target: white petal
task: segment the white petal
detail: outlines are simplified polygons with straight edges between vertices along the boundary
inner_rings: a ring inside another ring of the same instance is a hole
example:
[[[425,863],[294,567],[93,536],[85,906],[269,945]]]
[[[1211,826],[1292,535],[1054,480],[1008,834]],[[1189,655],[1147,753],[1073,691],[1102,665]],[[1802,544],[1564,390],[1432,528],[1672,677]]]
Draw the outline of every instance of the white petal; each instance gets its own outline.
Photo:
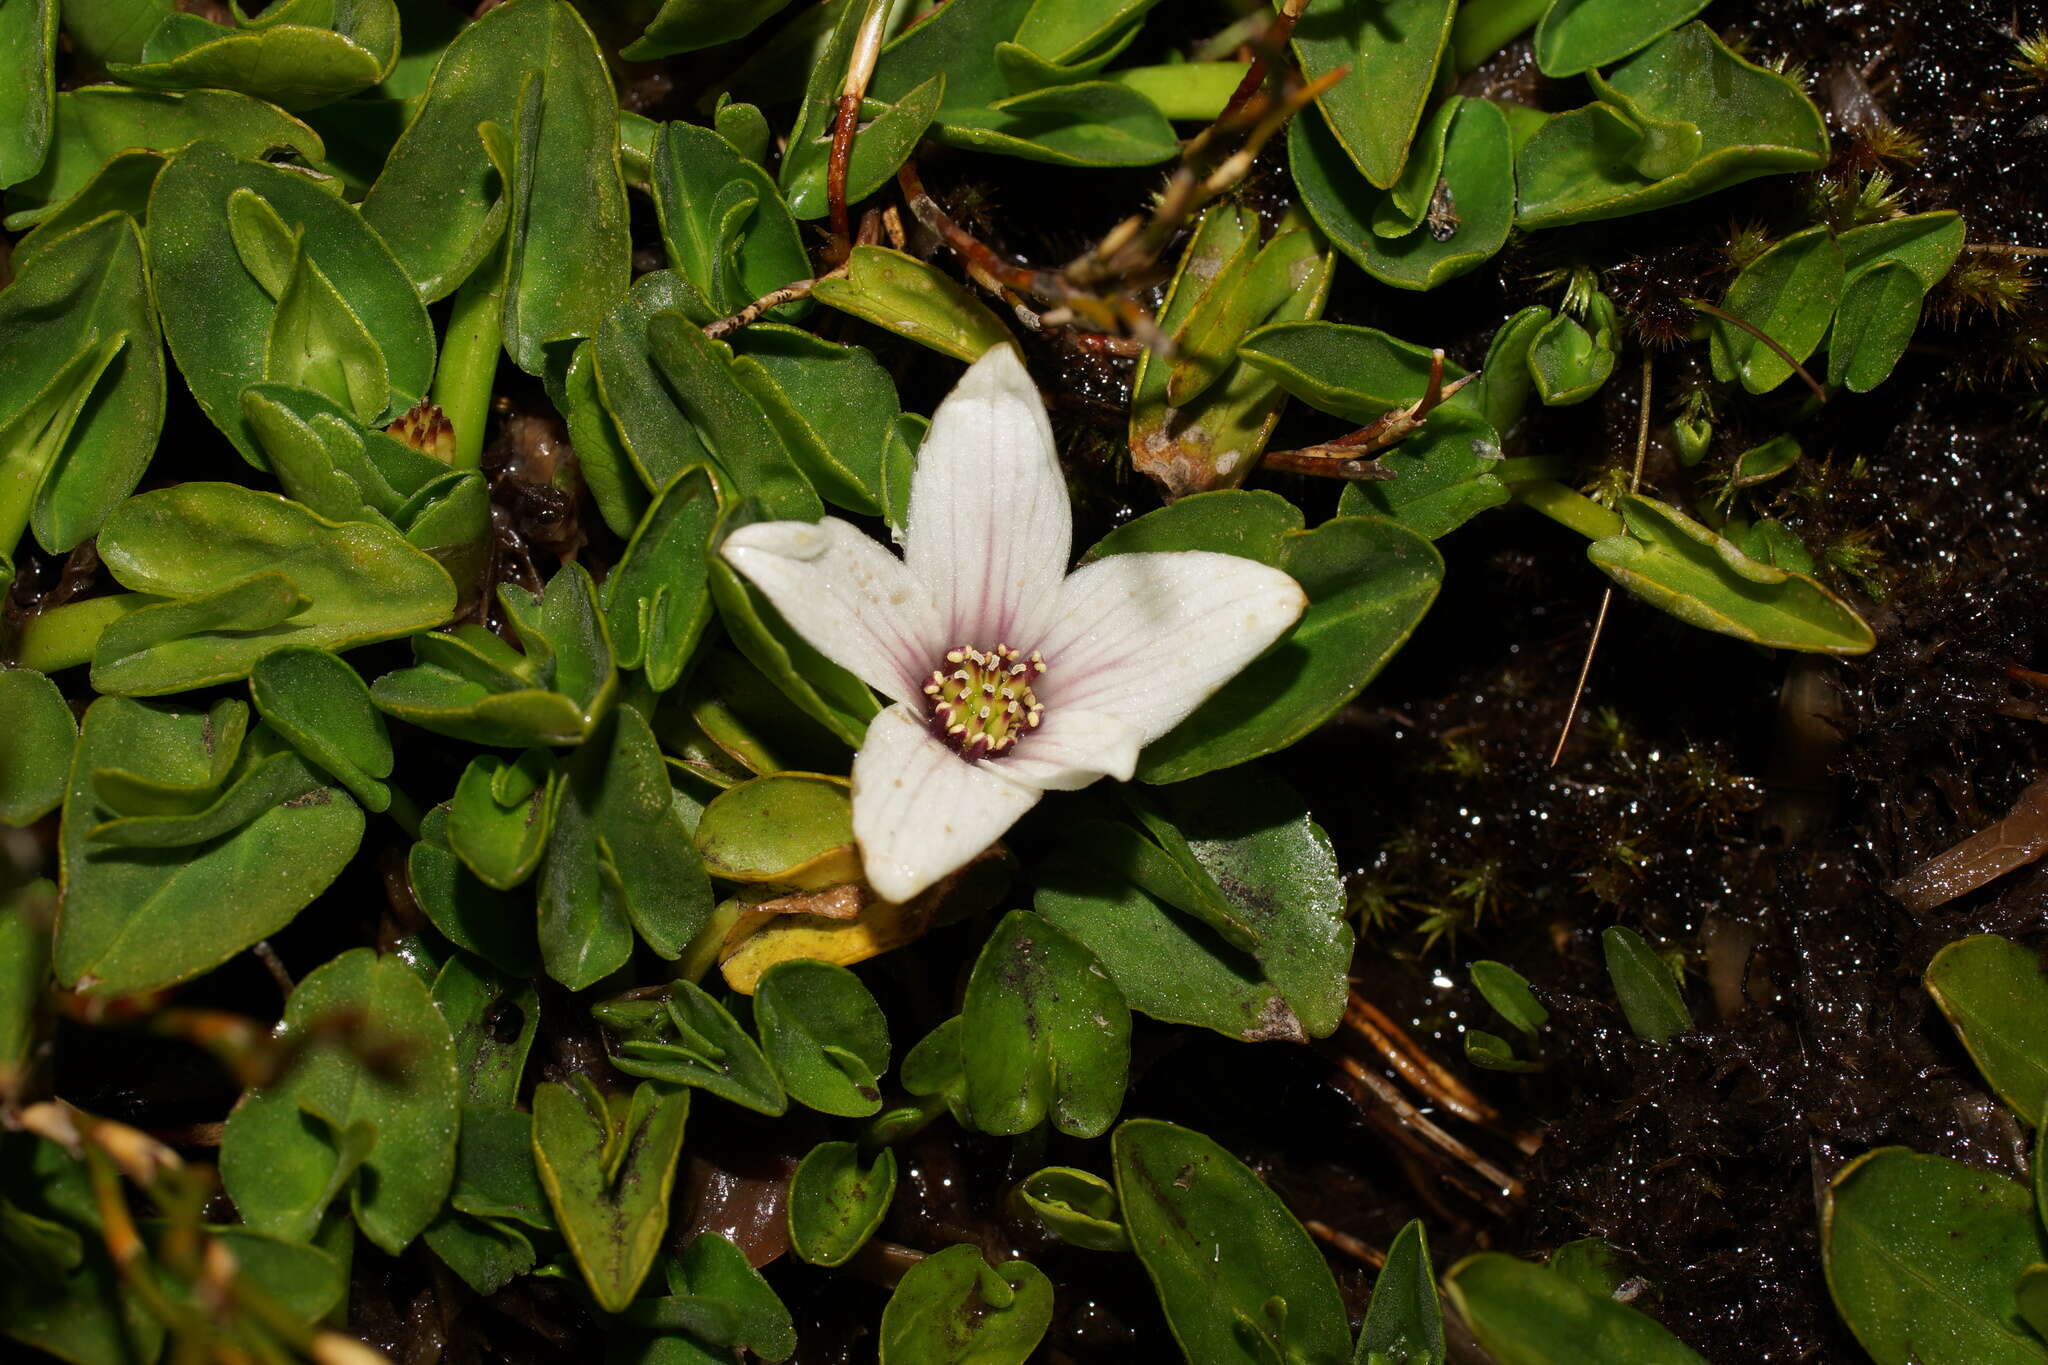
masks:
[[[1101,712],[1068,707],[1055,712],[1048,709],[1044,723],[1021,738],[1013,752],[982,761],[982,766],[1023,785],[1044,790],[1077,790],[1105,776],[1126,782],[1132,776],[1144,738],[1130,722]]]
[[[967,863],[991,844],[1039,800],[1040,793],[966,761],[930,733],[918,710],[900,704],[886,709],[873,720],[852,765],[853,825],[870,885],[885,900],[903,902]]]
[[[946,648],[937,610],[926,588],[893,554],[846,522],[829,518],[814,524],[790,521],[749,524],[731,533],[720,549],[726,560],[764,593],[793,629],[827,657],[897,701],[921,701],[921,687]]]
[[[1071,543],[1071,511],[1042,399],[1013,348],[1004,345],[984,353],[940,405],[919,454],[908,511],[905,546],[906,563],[931,588],[951,645],[1020,645],[1044,629],[1067,566]]]
[[[1146,743],[1166,732],[1288,630],[1306,605],[1306,595],[1289,575],[1249,559],[1217,553],[1190,551],[1115,555],[1081,568],[1062,585],[1058,618],[1038,645],[1048,667],[1033,690],[1045,704],[1048,723],[1066,707],[1104,713],[1130,723]]]

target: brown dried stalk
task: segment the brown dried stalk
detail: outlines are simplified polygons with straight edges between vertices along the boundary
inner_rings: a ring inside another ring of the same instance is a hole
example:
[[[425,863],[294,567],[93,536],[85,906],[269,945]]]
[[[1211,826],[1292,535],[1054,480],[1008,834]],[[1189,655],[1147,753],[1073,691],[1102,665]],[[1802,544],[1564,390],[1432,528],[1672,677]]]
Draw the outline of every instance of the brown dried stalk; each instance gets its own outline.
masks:
[[[1424,395],[1411,405],[1384,414],[1365,427],[1326,442],[1290,450],[1265,452],[1263,462],[1267,467],[1289,472],[1356,481],[1385,480],[1395,475],[1377,464],[1377,456],[1414,433],[1437,407],[1478,376],[1474,372],[1445,385],[1443,378],[1445,355],[1439,347],[1431,352],[1431,369]]]

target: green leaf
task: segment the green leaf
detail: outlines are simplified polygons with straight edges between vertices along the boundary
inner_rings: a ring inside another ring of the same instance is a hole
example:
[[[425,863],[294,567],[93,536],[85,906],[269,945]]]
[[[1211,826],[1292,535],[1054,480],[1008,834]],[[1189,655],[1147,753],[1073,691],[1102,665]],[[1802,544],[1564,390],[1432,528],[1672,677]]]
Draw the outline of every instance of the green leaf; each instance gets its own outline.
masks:
[[[1868,651],[1876,641],[1870,627],[1850,608],[1809,576],[1752,560],[1731,543],[1665,504],[1628,494],[1618,504],[1627,529],[1623,534],[1596,540],[1588,548],[1588,559],[1632,594],[1692,625],[1767,646],[1850,656]]]
[[[1575,1365],[1594,1360],[1615,1365],[1705,1365],[1704,1359],[1646,1315],[1611,1298],[1593,1294],[1551,1270],[1496,1252],[1484,1252],[1467,1257],[1445,1273],[1444,1289],[1479,1341],[1500,1365]]]
[[[449,295],[484,262],[499,234],[493,220],[504,216],[513,260],[506,301],[507,352],[530,373],[540,373],[542,343],[591,333],[626,290],[630,277],[630,245],[616,101],[601,53],[584,20],[563,0],[516,0],[493,8],[454,39],[439,62],[417,111],[363,202],[363,217],[383,237],[425,300]],[[515,183],[503,183],[477,132],[487,122],[522,134],[523,154],[515,153]]]
[[[478,960],[460,952],[451,954],[432,984],[432,998],[451,1029],[466,1104],[508,1108],[516,1102],[525,1063],[538,1028],[541,1007],[537,990],[525,979],[501,977]],[[465,1207],[464,1212],[485,1213],[492,1211]]]
[[[389,371],[379,346],[317,266],[300,250],[294,250],[288,278],[279,296],[266,341],[262,370],[266,380],[308,388],[336,402],[360,423],[373,423],[384,413],[390,397]]]
[[[1274,752],[1307,735],[1360,691],[1401,646],[1433,602],[1442,576],[1442,559],[1428,541],[1410,530],[1380,518],[1339,517],[1311,530],[1289,529],[1271,555],[1249,555],[1291,574],[1307,593],[1308,606],[1292,633],[1227,684],[1172,731],[1145,748],[1137,776],[1151,783],[1175,782]],[[1086,558],[1139,550],[1198,549],[1240,554],[1232,535],[1217,525],[1246,500],[1276,495],[1218,492],[1192,496],[1133,521],[1099,541]],[[1206,499],[1232,500],[1209,510]]]
[[[1823,1263],[1835,1306],[1876,1365],[2035,1365],[2048,1360],[2048,1348],[2021,1323],[2013,1289],[2020,1274],[2048,1258],[2031,1193],[2015,1182],[1984,1169],[1889,1146],[1863,1155],[1836,1174],[1822,1217]]]
[[[435,364],[435,340],[424,308],[389,249],[358,211],[303,173],[233,155],[218,144],[198,141],[171,158],[152,191],[146,239],[166,340],[199,405],[250,462],[262,468],[262,454],[240,404],[244,387],[268,379],[301,383],[305,362],[287,347],[272,353],[277,316],[293,308],[325,309],[327,337],[337,346],[343,320],[373,337],[384,363],[388,401],[363,421],[373,425],[397,419],[426,394]],[[291,303],[265,288],[265,261],[248,229],[257,218],[275,222],[288,234],[303,232],[303,253],[334,295],[323,303]],[[252,200],[264,206],[265,213],[233,208]]]
[[[709,539],[720,510],[718,485],[706,466],[693,466],[679,473],[662,491],[633,534],[625,553],[603,586],[605,616],[621,667],[644,669],[654,690],[665,691],[677,683],[713,613],[705,566]]]
[[[1950,209],[1904,216],[1851,229],[1838,237],[1846,271],[1852,279],[1885,263],[1903,264],[1913,271],[1924,290],[1930,290],[1949,273],[1964,246],[1965,224],[1960,215]]]
[[[1590,327],[1561,312],[1536,329],[1529,341],[1525,364],[1537,396],[1547,406],[1570,406],[1590,399],[1612,374],[1617,358],[1616,312],[1606,295],[1595,293],[1585,315]]]
[[[58,6],[55,0],[12,0],[0,10],[0,189],[35,176],[43,164],[53,133],[55,95],[54,58],[57,44]]]
[[[753,498],[770,517],[812,521],[823,515],[823,505],[765,410],[743,381],[729,345],[706,337],[700,328],[679,314],[661,311],[648,320],[647,337],[655,363],[725,477],[720,482],[734,499]]]
[[[164,17],[176,11],[173,0],[72,0],[62,6],[63,25],[72,45],[86,63],[102,68],[108,61],[132,61],[138,59],[145,41]]]
[[[477,1102],[462,1106],[456,1173],[450,1197],[451,1208],[476,1217],[515,1222],[542,1232],[555,1228],[551,1206],[539,1176],[532,1143],[532,1118],[509,1106]]]
[[[745,1349],[767,1361],[784,1361],[795,1353],[797,1340],[793,1319],[773,1290],[738,1247],[718,1233],[699,1233],[680,1254],[666,1261],[666,1276],[670,1297],[637,1300],[624,1316],[630,1326],[660,1333],[643,1355],[615,1354],[609,1358],[647,1365],[714,1365]]]
[[[423,1231],[422,1238],[431,1250],[478,1295],[493,1295],[533,1269],[538,1259],[531,1240],[525,1231],[503,1220],[480,1218],[448,1209]]]
[[[755,299],[813,274],[794,218],[768,174],[713,129],[673,121],[662,127],[652,166],[654,198],[670,267],[690,283],[702,306],[684,310],[699,324],[740,311]],[[808,305],[799,301],[778,306],[763,316],[785,320],[800,317]]]
[[[164,363],[141,240],[131,219],[108,215],[72,233],[27,261],[18,279],[0,295],[0,576],[12,577],[7,561],[24,530],[32,526],[38,543],[52,553],[65,553],[100,530],[108,514],[134,489],[158,441],[165,405]]]
[[[36,174],[8,189],[7,230],[18,231],[49,218],[93,181],[112,158],[129,150],[175,151],[202,137],[221,145],[237,156],[257,157],[288,152],[313,162],[326,155],[320,136],[304,122],[262,101],[229,91],[205,89],[176,94],[97,84],[57,94],[54,105],[54,130],[45,162]],[[64,7],[67,26],[76,34],[75,2]],[[97,213],[75,219],[80,226]]]
[[[1528,1073],[1543,1070],[1542,1063],[1515,1058],[1512,1044],[1499,1036],[1478,1028],[1466,1028],[1462,1034],[1465,1057],[1474,1065],[1487,1070],[1517,1073]]]
[[[579,744],[591,735],[609,712],[617,692],[617,672],[594,585],[583,566],[571,563],[559,569],[538,598],[512,582],[499,585],[499,600],[522,649],[516,650],[480,627],[465,624],[446,634],[419,634],[412,639],[416,666],[384,675],[370,689],[376,705],[388,714],[430,730],[474,743],[506,747]]]
[[[696,830],[696,842],[710,874],[729,881],[764,884],[796,890],[815,890],[857,879],[862,874],[851,823],[851,796],[845,779],[821,775],[783,772],[755,778],[718,795],[708,804]]]
[[[1346,483],[1338,504],[1339,516],[1384,516],[1428,538],[1438,540],[1481,512],[1506,502],[1511,494],[1494,471],[1500,462],[1501,442],[1498,432],[1482,420],[1455,408],[1438,408],[1426,418],[1421,428],[1378,459],[1381,467],[1395,474],[1391,480]]]
[[[643,1081],[630,1095],[607,1099],[580,1073],[568,1084],[544,1082],[533,1095],[533,1147],[539,1173],[555,1211],[557,1223],[600,1309],[612,1313],[625,1312],[661,1248],[669,1216],[669,1206],[691,1093]]]
[[[553,828],[539,883],[539,941],[548,974],[573,990],[586,988],[626,963],[636,934],[658,956],[672,961],[709,918],[714,904],[709,883],[677,807],[657,741],[639,711],[623,705],[564,763]]]
[[[1086,947],[1038,916],[1020,910],[1009,912],[984,944],[966,988],[961,1025],[967,1103],[977,1129],[997,1135],[1020,1135],[1049,1120],[1062,1132],[1089,1139],[1108,1130],[1122,1104],[1130,1061],[1129,1012],[1113,980]]]
[[[1117,1188],[1132,1244],[1156,1290],[1173,1334],[1187,1358],[1209,1365],[1287,1360],[1307,1365],[1337,1365],[1350,1359],[1348,1319],[1331,1274],[1312,1240],[1278,1197],[1223,1147],[1199,1133],[1157,1120],[1133,1119],[1119,1126],[1112,1140]]]
[[[418,840],[409,851],[407,863],[408,880],[412,894],[434,927],[455,945],[518,977],[532,973],[537,957],[535,919],[529,902],[485,886],[448,848],[445,831],[449,812],[445,804],[428,811],[421,821]]]
[[[1010,342],[1007,327],[981,302],[938,269],[906,254],[877,246],[857,246],[850,252],[845,275],[818,281],[811,296],[819,302],[945,354],[970,362],[992,347]]]
[[[755,1021],[764,1050],[792,1098],[823,1113],[863,1118],[880,1110],[879,1078],[886,1071],[890,1049],[886,1018],[858,977],[844,967],[819,961],[797,960],[778,963],[762,974],[754,994]]]
[[[1613,1297],[1618,1289],[1636,1273],[1633,1259],[1615,1247],[1597,1238],[1582,1238],[1563,1244],[1551,1252],[1545,1263],[1552,1272],[1565,1278],[1597,1297]]]
[[[1603,958],[1630,1028],[1639,1037],[1661,1045],[1677,1034],[1690,1031],[1694,1024],[1679,984],[1670,967],[1651,950],[1639,934],[1622,926],[1611,926],[1602,933]]]
[[[1205,212],[1183,254],[1157,325],[1183,349],[1201,332],[1207,352],[1195,369],[1153,363],[1150,351],[1140,356],[1133,381],[1130,434],[1134,465],[1154,479],[1170,497],[1236,485],[1255,467],[1286,397],[1268,375],[1242,362],[1241,345],[1249,330],[1264,322],[1312,318],[1324,305],[1335,257],[1319,250],[1310,232],[1283,231],[1258,250],[1258,221],[1248,208],[1225,205]],[[1174,377],[1201,382],[1200,391],[1182,406],[1171,406]]]
[[[684,469],[711,460],[702,438],[651,358],[647,329],[652,317],[665,311],[710,313],[710,307],[683,276],[667,270],[643,274],[607,316],[588,345],[593,383],[605,413],[615,424],[618,440],[649,490],[664,487]]]
[[[337,780],[368,810],[382,813],[391,803],[390,789],[384,781],[393,771],[394,753],[385,721],[372,702],[370,691],[352,667],[332,653],[312,648],[284,647],[265,655],[250,671],[251,696],[264,721],[313,764]]]
[[[637,40],[620,50],[620,57],[630,61],[647,61],[713,46],[745,36],[786,6],[790,0],[665,0]]]
[[[689,980],[677,980],[653,994],[634,993],[592,1006],[593,1016],[619,1037],[610,1054],[613,1066],[628,1075],[706,1090],[722,1099],[773,1117],[787,1111],[787,1094],[763,1052],[722,1004]]]
[[[814,1147],[798,1165],[789,1185],[787,1218],[791,1246],[802,1260],[818,1266],[843,1265],[875,1232],[889,1208],[897,1183],[897,1162],[893,1150],[884,1147],[863,1171],[856,1143],[833,1140]]]
[[[1924,287],[1912,267],[1900,260],[1883,260],[1853,276],[1844,287],[1828,340],[1827,383],[1858,393],[1868,392],[1884,381],[1905,352],[1920,321]]]
[[[1543,1025],[1548,1022],[1549,1012],[1538,1002],[1525,978],[1505,964],[1488,960],[1472,962],[1469,971],[1472,983],[1491,1007],[1506,1021],[1532,1040],[1536,1038]]]
[[[1803,361],[1812,354],[1827,330],[1843,291],[1843,257],[1830,229],[1818,225],[1781,240],[1741,271],[1722,300],[1721,308],[1775,340],[1794,360]],[[1792,366],[1752,333],[1718,318],[1709,320],[1712,362],[1716,378],[1726,382],[1739,378],[1750,393],[1765,393],[1792,376]]]
[[[852,749],[858,747],[871,720],[881,709],[871,690],[853,674],[826,659],[788,625],[760,593],[719,557],[707,561],[712,597],[728,636],[741,652],[796,707]]]
[[[0,671],[0,715],[8,716],[8,724],[0,733],[0,825],[19,828],[34,824],[64,800],[67,774],[78,732],[77,723],[57,686],[41,673],[29,669],[9,668]]]
[[[243,678],[266,654],[288,645],[342,650],[446,622],[455,609],[453,586],[441,566],[388,529],[362,523],[336,525],[283,498],[230,484],[192,482],[130,498],[108,518],[98,538],[99,551],[116,580],[133,591],[180,600],[136,611],[107,628],[95,650],[93,680],[99,691],[148,696]],[[160,613],[191,613],[188,604],[245,589],[257,577],[284,581],[305,605],[254,628],[224,620],[218,628],[195,616],[190,627],[169,632],[156,624]]]
[[[813,71],[812,86],[818,93],[815,101],[810,93],[777,173],[791,211],[799,218],[819,219],[829,212],[828,181],[829,157],[837,103],[853,40],[867,5],[853,2],[840,12],[840,24]],[[932,125],[948,84],[948,75],[941,70],[919,84],[885,100],[871,98],[863,104],[862,121],[847,164],[845,200],[858,204],[890,181]]]
[[[1092,1250],[1123,1252],[1131,1251],[1130,1238],[1120,1220],[1120,1206],[1114,1186],[1095,1174],[1071,1167],[1046,1167],[1029,1176],[1016,1188],[1015,1197],[1047,1231],[1070,1245]]]
[[[740,333],[734,376],[759,401],[795,461],[826,500],[862,515],[882,515],[884,471],[899,415],[896,387],[887,370],[864,347],[836,345],[790,327],[762,323]]]
[[[963,1243],[926,1256],[904,1274],[883,1312],[880,1336],[880,1365],[1025,1365],[1051,1324],[1054,1296],[1051,1281],[1032,1264],[1017,1259],[991,1269],[977,1245]]]
[[[1923,984],[1964,1044],[1988,1084],[2025,1124],[2034,1124],[2048,1095],[2048,978],[2044,978],[2035,954],[1996,934],[1978,934],[1952,942],[1935,955],[1925,970]]]
[[[109,805],[95,778],[98,769],[127,768],[143,779],[178,779],[206,761],[219,736],[213,717],[203,713],[167,711],[123,698],[105,697],[89,709],[71,764],[61,839],[63,903],[54,949],[57,978],[66,985],[117,995],[164,986],[208,969],[282,928],[332,881],[355,853],[364,826],[361,810],[341,792],[317,786],[300,797],[262,812],[229,834],[198,847],[134,848],[88,841],[89,831],[125,813]]]
[[[649,506],[648,489],[621,436],[617,421],[604,405],[598,384],[594,341],[586,341],[575,346],[561,380],[560,405],[584,481],[606,525],[616,534],[630,539]]]
[[[1384,1361],[1388,1365],[1443,1365],[1446,1359],[1444,1326],[1424,1226],[1418,1218],[1405,1224],[1388,1248],[1385,1262],[1376,1280],[1352,1358],[1355,1365]]]
[[[305,1038],[296,1062],[276,1083],[247,1095],[229,1118],[221,1156],[222,1181],[247,1222],[293,1241],[311,1237],[333,1185],[362,1133],[370,1143],[353,1181],[350,1204],[358,1226],[373,1243],[395,1256],[424,1228],[441,1206],[454,1176],[459,1117],[458,1084],[452,1035],[423,983],[406,962],[361,948],[342,953],[300,981],[287,1003],[280,1037],[287,1042]],[[334,1026],[344,1018],[356,1021],[345,1033]]]
[[[1240,346],[1239,355],[1309,405],[1363,425],[1395,409],[1409,407],[1425,395],[1431,371],[1431,351],[1368,327],[1317,321],[1279,323],[1258,329]],[[1447,361],[1442,372],[1446,383],[1461,377],[1465,372]]]
[[[1151,835],[1194,876],[1206,880],[1250,932],[1260,972],[1278,988],[1298,1026],[1313,1038],[1333,1032],[1346,1006],[1346,974],[1355,939],[1344,919],[1344,896],[1333,849],[1325,832],[1310,818],[1304,799],[1288,784],[1258,771],[1208,776],[1129,797]]]
[[[1552,117],[1520,150],[1516,166],[1519,194],[1518,226],[1530,230],[1637,214],[1686,202],[1759,176],[1821,168],[1830,155],[1825,125],[1811,102],[1789,78],[1740,59],[1706,25],[1695,22],[1673,31],[1624,62],[1597,85],[1603,101]],[[1693,154],[1680,165],[1658,155],[1672,151],[1674,141],[1687,144]],[[1662,143],[1649,134],[1663,129]]]
[[[24,885],[0,904],[0,1078],[18,1085],[37,1040],[37,1025],[50,975],[50,923],[57,909],[57,887],[45,878]]]
[[[108,72],[129,85],[165,90],[232,89],[297,112],[329,104],[376,84],[390,72],[399,52],[399,14],[392,0],[281,0],[232,29],[180,11],[166,16],[149,36],[134,62],[109,61]]]
[[[449,847],[482,882],[499,890],[509,890],[524,882],[537,869],[551,830],[556,772],[544,751],[530,748],[515,761],[491,753],[473,757],[460,779],[450,805],[446,834]]]
[[[1337,142],[1371,184],[1383,188],[1394,185],[1405,164],[1451,30],[1456,0],[1388,0],[1367,12],[1334,0],[1311,0],[1295,29],[1293,43],[1304,73],[1311,81],[1343,66],[1349,73],[1317,99],[1318,106]]]
[[[40,1274],[11,1265],[9,1274],[0,1277],[0,1334],[61,1359],[91,1365],[127,1365],[136,1360],[154,1360],[164,1344],[164,1328],[134,1294],[120,1292],[118,1275],[105,1250],[104,1236],[85,1166],[54,1143],[11,1132],[0,1138],[0,1208],[11,1215],[6,1221],[34,1237],[46,1250]]]
[[[1395,208],[1402,185],[1382,194],[1365,181],[1327,126],[1316,118],[1297,117],[1288,129],[1289,164],[1304,207],[1331,242],[1375,278],[1401,289],[1429,290],[1475,269],[1502,249],[1515,216],[1512,150],[1507,120],[1496,105],[1484,100],[1456,100],[1441,161],[1429,171],[1413,217]],[[1385,232],[1390,213],[1409,225],[1398,233]],[[1412,160],[1400,183],[1405,185],[1419,163]]]
[[[1537,63],[1543,73],[1554,78],[1576,75],[1596,67],[1609,65],[1640,50],[1705,9],[1708,0],[1563,0],[1550,6],[1535,28],[1534,47]]]

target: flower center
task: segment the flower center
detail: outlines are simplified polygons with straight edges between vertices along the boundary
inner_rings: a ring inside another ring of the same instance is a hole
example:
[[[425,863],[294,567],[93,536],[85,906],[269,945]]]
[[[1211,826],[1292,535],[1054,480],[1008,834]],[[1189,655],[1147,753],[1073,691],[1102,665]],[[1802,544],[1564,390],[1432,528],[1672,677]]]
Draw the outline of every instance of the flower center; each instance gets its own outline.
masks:
[[[1035,651],[1028,658],[1003,643],[988,652],[966,645],[950,650],[922,689],[928,700],[929,720],[935,734],[970,760],[1002,754],[1015,746],[1025,732],[1040,725],[1044,708],[1032,691],[1032,681],[1044,673],[1046,665]]]

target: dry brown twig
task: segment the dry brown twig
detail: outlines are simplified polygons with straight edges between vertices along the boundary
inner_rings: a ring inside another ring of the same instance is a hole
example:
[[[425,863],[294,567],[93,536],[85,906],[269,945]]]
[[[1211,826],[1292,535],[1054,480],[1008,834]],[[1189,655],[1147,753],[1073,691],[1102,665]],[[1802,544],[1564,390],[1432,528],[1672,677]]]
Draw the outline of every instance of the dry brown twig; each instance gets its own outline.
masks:
[[[1366,426],[1333,440],[1291,450],[1265,452],[1263,462],[1266,467],[1288,472],[1355,481],[1385,480],[1395,476],[1377,463],[1377,457],[1415,432],[1433,411],[1478,376],[1474,372],[1445,385],[1443,378],[1445,355],[1439,347],[1431,352],[1431,371],[1424,395],[1411,405],[1387,413]]]

